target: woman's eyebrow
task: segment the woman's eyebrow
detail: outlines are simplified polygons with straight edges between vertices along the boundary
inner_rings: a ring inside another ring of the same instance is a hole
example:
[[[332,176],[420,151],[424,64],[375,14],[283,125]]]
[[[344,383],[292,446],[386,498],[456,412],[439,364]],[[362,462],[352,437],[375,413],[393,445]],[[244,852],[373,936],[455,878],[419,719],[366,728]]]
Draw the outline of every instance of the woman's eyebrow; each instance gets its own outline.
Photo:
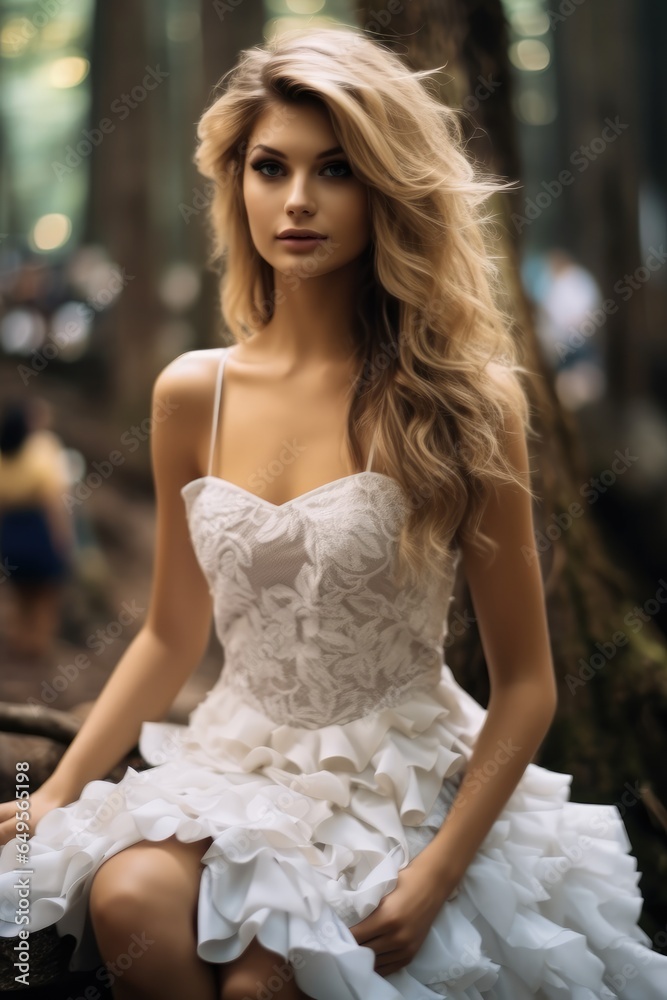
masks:
[[[252,152],[256,149],[259,148],[273,155],[287,160],[289,159],[284,153],[280,151],[262,144],[256,144],[250,152]],[[338,146],[324,151],[316,155],[315,159],[318,160],[328,156],[343,152],[342,147]]]

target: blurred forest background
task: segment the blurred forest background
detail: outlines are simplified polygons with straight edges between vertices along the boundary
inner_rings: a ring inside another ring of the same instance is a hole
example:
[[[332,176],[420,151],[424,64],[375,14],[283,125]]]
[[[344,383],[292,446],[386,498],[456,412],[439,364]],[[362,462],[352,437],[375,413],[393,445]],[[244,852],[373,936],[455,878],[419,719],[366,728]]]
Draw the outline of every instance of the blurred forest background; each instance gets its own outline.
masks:
[[[447,64],[432,75],[445,101],[466,109],[469,152],[490,169],[522,184],[521,190],[496,202],[508,288],[524,338],[525,362],[536,374],[530,393],[543,441],[531,448],[540,502],[535,513],[560,693],[559,715],[539,754],[539,764],[573,775],[572,799],[618,805],[638,857],[646,906],[641,921],[660,951],[667,945],[667,779],[660,765],[667,747],[667,137],[662,66],[667,38],[667,4],[652,0],[394,0],[368,5],[335,0],[0,0],[0,403],[30,398],[40,425],[60,447],[65,485],[59,497],[74,530],[75,570],[63,588],[53,643],[38,655],[17,656],[3,646],[0,771],[13,773],[14,760],[31,756],[49,771],[142,622],[151,583],[154,514],[150,459],[150,393],[158,372],[179,353],[223,343],[215,274],[206,267],[208,183],[193,167],[196,124],[217,82],[244,49],[296,24],[361,26],[420,69]],[[470,602],[462,580],[452,615],[446,655],[461,683],[483,702],[488,693],[479,636],[464,613]],[[175,703],[170,718],[183,723],[220,671],[221,648],[213,634],[208,654]],[[0,626],[8,621],[11,572],[0,570]],[[45,710],[32,724],[20,710],[28,706]]]

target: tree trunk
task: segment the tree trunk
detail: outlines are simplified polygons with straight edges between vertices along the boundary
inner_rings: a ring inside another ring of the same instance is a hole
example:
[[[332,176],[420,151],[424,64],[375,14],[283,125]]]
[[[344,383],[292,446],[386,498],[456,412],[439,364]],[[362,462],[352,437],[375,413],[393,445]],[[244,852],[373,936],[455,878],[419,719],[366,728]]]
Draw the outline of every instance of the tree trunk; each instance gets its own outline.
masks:
[[[161,313],[156,291],[162,252],[152,208],[151,140],[158,122],[169,129],[169,117],[163,113],[166,106],[166,84],[162,76],[169,68],[152,58],[145,5],[128,0],[120,0],[113,4],[96,3],[91,61],[93,77],[90,128],[99,130],[102,139],[90,154],[90,194],[86,241],[105,245],[120,274],[117,300],[107,309],[100,311],[95,327],[108,363],[110,401],[115,409],[115,421],[122,431],[147,417],[148,397],[153,378],[153,348]],[[101,301],[113,290],[111,282]]]
[[[220,79],[237,61],[241,50],[262,43],[265,16],[263,3],[246,4],[240,11],[225,0],[203,0],[201,5],[203,84],[197,115],[197,119],[212,102],[215,87]],[[224,333],[219,301],[218,276],[213,270],[207,267],[204,276],[201,316],[202,338],[201,346],[222,346]],[[205,197],[212,183],[199,175],[193,166],[193,185],[196,189],[198,198]],[[198,232],[202,235],[200,254],[202,261],[208,257],[208,248],[203,211],[196,223]],[[194,154],[195,143],[193,139],[192,150]]]
[[[645,612],[632,612],[639,599],[638,586],[607,552],[588,505],[582,504],[580,487],[590,478],[571,415],[561,408],[535,333],[533,311],[519,280],[520,238],[510,221],[511,213],[520,210],[523,193],[496,198],[492,207],[504,224],[505,276],[524,346],[524,364],[537,374],[527,387],[540,443],[531,445],[531,468],[538,469],[532,482],[541,500],[534,508],[534,522],[544,581],[553,656],[559,691],[558,714],[534,762],[573,776],[572,801],[616,804],[627,828],[643,879],[640,886],[646,901],[640,925],[651,935],[667,921],[665,811],[667,780],[661,766],[667,710],[667,652],[663,637]],[[468,151],[492,171],[515,181],[521,174],[512,105],[512,82],[507,54],[508,36],[501,0],[414,0],[386,23],[382,4],[362,6],[358,19],[369,31],[380,30],[379,40],[392,46],[414,70],[447,64],[437,77],[444,102],[469,111]],[[488,673],[476,624],[464,630],[453,627],[475,616],[465,579],[460,578],[450,620],[447,660],[463,686],[484,706],[488,700]],[[581,193],[576,225],[587,219],[587,201]]]
[[[628,42],[638,37],[637,4],[627,4],[620,0],[606,0],[602,3],[585,4],[562,21],[554,21],[554,49],[560,63],[558,104],[562,119],[561,132],[563,145],[569,152],[583,148],[588,152],[574,171],[576,178],[562,207],[564,224],[576,235],[578,255],[592,271],[606,299],[615,301],[618,309],[608,314],[604,327],[610,394],[617,406],[610,407],[609,418],[614,422],[629,398],[643,391],[642,346],[640,339],[647,328],[645,288],[628,285],[628,300],[613,287],[627,275],[631,276],[642,263],[639,239],[639,170],[643,111],[638,89],[637,45]]]

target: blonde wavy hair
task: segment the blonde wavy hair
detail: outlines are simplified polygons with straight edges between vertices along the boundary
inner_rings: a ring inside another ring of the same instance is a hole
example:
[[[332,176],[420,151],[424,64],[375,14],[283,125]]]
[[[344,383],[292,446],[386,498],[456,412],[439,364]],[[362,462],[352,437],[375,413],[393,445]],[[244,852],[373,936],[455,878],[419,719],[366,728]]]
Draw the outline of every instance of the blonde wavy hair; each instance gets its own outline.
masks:
[[[518,415],[524,430],[532,435],[528,399],[518,376],[529,371],[520,364],[511,316],[503,306],[501,273],[488,243],[492,220],[480,210],[491,194],[514,186],[486,174],[465,155],[461,111],[443,105],[420,81],[432,71],[412,72],[397,55],[355,28],[290,31],[263,45],[242,50],[236,65],[217,83],[223,90],[200,117],[194,161],[200,173],[214,181],[208,208],[212,247],[209,262],[219,269],[222,318],[238,343],[270,320],[274,301],[273,271],[253,246],[243,200],[242,180],[248,140],[258,115],[278,103],[318,100],[328,111],[333,129],[354,173],[368,186],[372,238],[364,259],[356,344],[359,377],[351,387],[347,443],[358,469],[364,464],[359,440],[377,429],[375,453],[386,473],[403,486],[410,513],[402,525],[398,548],[399,579],[418,579],[426,569],[447,577],[453,551],[462,541],[495,551],[497,544],[479,529],[489,492],[501,482],[512,482],[534,495],[507,460],[500,440],[508,412]]]

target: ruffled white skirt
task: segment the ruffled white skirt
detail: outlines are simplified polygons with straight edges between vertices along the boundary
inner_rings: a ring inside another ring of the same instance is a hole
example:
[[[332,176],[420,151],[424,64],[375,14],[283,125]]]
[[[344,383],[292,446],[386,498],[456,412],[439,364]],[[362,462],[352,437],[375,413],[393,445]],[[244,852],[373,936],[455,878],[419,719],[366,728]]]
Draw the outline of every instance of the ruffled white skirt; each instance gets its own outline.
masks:
[[[637,925],[642,905],[637,864],[617,807],[569,803],[571,776],[530,765],[468,868],[454,896],[443,905],[412,963],[385,978],[374,971],[375,953],[357,943],[349,928],[369,915],[396,885],[398,872],[431,841],[451,807],[485,713],[444,667],[439,687],[350,723],[313,729],[278,726],[220,680],[190,716],[188,727],[161,722],[143,724],[140,752],[153,767],[140,773],[129,767],[120,783],[98,780],[87,783],[77,801],[44,815],[29,842],[30,932],[54,924],[59,934],[76,937],[70,970],[92,969],[102,965],[89,918],[88,897],[93,876],[104,860],[140,840],[160,841],[173,835],[185,843],[209,837],[214,841],[204,854],[198,906],[198,955],[210,963],[234,960],[254,937],[293,964],[296,983],[316,1000],[389,1000],[446,997],[458,1000],[598,1000],[663,1000],[667,995],[667,958],[652,950],[650,939]],[[12,938],[17,932],[17,838],[0,852],[0,935]]]

